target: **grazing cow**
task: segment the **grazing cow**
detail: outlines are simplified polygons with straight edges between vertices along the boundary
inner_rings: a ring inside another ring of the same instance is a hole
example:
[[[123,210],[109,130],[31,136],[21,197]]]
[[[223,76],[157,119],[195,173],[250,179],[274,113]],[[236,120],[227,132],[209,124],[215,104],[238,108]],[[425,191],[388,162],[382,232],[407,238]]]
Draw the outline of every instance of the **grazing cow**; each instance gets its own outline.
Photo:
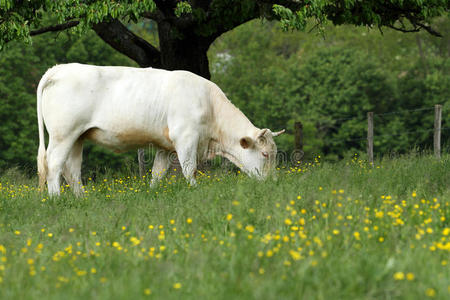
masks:
[[[169,155],[170,151],[176,151],[185,177],[191,185],[195,184],[195,173],[198,160],[210,159],[216,155],[224,156],[252,177],[265,178],[275,165],[276,146],[272,137],[281,134],[285,130],[273,133],[268,129],[258,129],[248,120],[244,114],[231,103],[217,85],[201,77],[186,71],[171,71],[149,68],[107,67],[86,65],[73,63],[55,66],[47,71],[42,78],[37,89],[37,111],[39,130],[39,147],[37,159],[41,190],[47,180],[49,195],[58,195],[60,191],[60,179],[61,173],[77,195],[82,193],[81,178],[82,146],[86,139],[119,152],[152,144],[160,149],[156,155],[152,171],[152,185],[158,182],[170,166]],[[44,122],[49,135],[49,143],[46,151],[44,136]]]

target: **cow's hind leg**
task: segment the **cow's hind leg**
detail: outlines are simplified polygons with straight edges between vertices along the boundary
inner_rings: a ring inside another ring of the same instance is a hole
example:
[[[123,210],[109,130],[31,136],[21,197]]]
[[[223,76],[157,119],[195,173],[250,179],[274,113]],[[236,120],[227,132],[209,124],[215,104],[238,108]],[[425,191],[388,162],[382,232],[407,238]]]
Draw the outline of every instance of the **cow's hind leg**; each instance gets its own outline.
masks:
[[[66,181],[71,187],[75,195],[79,196],[83,194],[84,191],[82,186],[81,179],[81,171],[82,159],[83,143],[81,139],[78,139],[74,144],[70,152],[67,160],[65,163],[63,170],[63,175]]]
[[[162,179],[167,172],[170,166],[170,152],[165,150],[158,150],[155,157],[152,169],[152,177],[150,185],[151,187],[155,187],[158,182]]]
[[[47,181],[48,187],[48,191],[50,195],[60,195],[60,179],[63,167],[66,160],[68,156],[71,151],[74,144],[74,139],[66,138],[61,141],[56,141],[50,137],[49,144],[47,151],[48,172]]]
[[[182,138],[179,138],[175,140],[176,149],[183,173],[187,181],[192,185],[196,185],[195,173],[197,170],[197,162],[198,140],[199,142],[198,136],[185,134]]]

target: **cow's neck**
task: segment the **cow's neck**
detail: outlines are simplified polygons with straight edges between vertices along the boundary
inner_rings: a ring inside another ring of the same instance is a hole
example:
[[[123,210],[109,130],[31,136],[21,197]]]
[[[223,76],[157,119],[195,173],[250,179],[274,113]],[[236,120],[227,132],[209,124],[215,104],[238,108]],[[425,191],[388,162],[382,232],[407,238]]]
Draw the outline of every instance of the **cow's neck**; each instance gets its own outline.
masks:
[[[240,145],[240,139],[244,137],[255,137],[259,129],[254,126],[242,112],[229,101],[220,89],[212,92],[212,97],[214,112],[214,118],[213,139],[214,141],[213,146],[215,154],[223,156],[230,160],[236,164],[240,163],[239,158],[242,148]]]

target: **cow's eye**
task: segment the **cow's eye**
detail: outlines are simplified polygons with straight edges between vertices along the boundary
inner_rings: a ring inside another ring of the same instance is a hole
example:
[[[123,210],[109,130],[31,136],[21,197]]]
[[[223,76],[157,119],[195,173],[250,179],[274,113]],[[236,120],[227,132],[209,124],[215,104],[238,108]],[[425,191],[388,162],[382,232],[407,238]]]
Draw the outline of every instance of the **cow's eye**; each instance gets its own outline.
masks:
[[[266,152],[262,152],[262,155],[267,158],[268,157],[268,153]]]

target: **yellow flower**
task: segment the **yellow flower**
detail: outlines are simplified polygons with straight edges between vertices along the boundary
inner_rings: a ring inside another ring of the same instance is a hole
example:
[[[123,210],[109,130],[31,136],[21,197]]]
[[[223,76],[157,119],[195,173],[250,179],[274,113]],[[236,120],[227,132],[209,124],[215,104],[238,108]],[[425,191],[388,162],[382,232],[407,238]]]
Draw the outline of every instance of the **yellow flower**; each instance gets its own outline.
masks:
[[[144,290],[144,294],[146,295],[150,295],[151,294],[151,290],[148,288]]]
[[[300,253],[300,252],[294,250],[290,250],[289,253],[291,256],[293,260],[301,260],[299,259],[303,258],[301,254]]]
[[[285,222],[285,224],[289,226],[290,224],[291,226],[292,222],[289,218],[286,218],[284,222]]]
[[[135,237],[131,237],[130,240],[133,244],[135,246],[139,245],[141,241],[137,238]]]
[[[226,217],[227,221],[230,221],[233,217],[233,216],[230,212],[229,215],[228,213]]]
[[[383,218],[384,214],[382,211],[378,211],[375,213],[375,217],[378,218]]]
[[[393,276],[395,280],[403,280],[405,277],[404,273],[402,272],[395,272]]]
[[[74,232],[74,228],[69,228],[69,232],[71,233]]]
[[[436,291],[432,288],[428,288],[425,293],[426,293],[426,296],[431,297],[435,297],[436,293]]]
[[[415,277],[413,273],[410,272],[406,274],[406,278],[409,282],[410,281],[414,280]]]
[[[255,227],[251,225],[247,225],[245,228],[248,232],[253,233],[255,228],[253,228]]]
[[[412,192],[412,197],[416,197],[417,195],[415,191]]]
[[[16,235],[20,235],[21,233],[21,232],[17,230],[14,232]]]
[[[182,286],[182,284],[180,283],[175,283],[173,286],[174,289],[180,289]]]
[[[334,235],[338,235],[340,232],[338,229],[334,229],[333,232]]]
[[[192,219],[191,218],[187,218],[186,222],[189,224],[193,223],[192,222]]]

